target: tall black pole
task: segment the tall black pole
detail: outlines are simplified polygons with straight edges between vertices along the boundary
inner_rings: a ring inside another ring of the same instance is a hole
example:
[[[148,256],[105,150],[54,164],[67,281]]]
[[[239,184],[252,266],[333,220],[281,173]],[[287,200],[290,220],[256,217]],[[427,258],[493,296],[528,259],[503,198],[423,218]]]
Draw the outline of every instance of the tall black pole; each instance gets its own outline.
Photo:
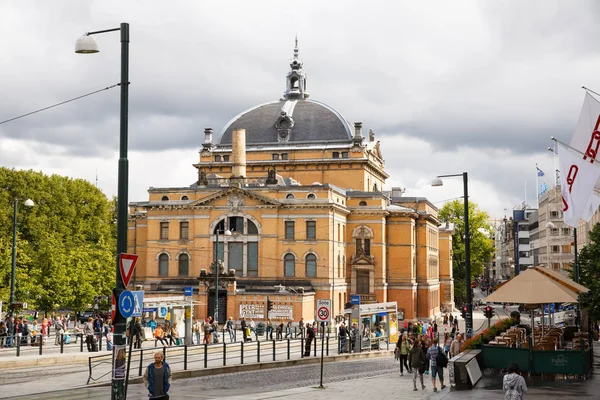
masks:
[[[464,211],[465,237],[464,241],[465,245],[465,274],[466,296],[466,304],[467,310],[465,323],[466,327],[465,333],[467,338],[472,337],[473,324],[472,301],[471,275],[470,250],[470,235],[469,220],[468,187],[468,173],[463,171],[464,197]]]
[[[214,260],[215,278],[215,304],[213,321],[218,322],[219,304],[218,294],[219,276],[219,260],[218,256],[219,248],[219,228],[217,224],[216,239],[216,247]]]
[[[574,274],[575,282],[579,284],[579,266],[578,259],[577,236],[577,228],[573,228],[574,236]],[[579,294],[578,296],[578,300],[576,316],[576,325],[579,329],[581,321],[580,309]]]
[[[119,268],[119,261],[121,253],[127,253],[128,211],[128,109],[129,61],[129,23],[120,23],[121,45],[121,71],[120,94],[120,152],[118,164],[118,199],[117,234],[116,275],[116,283],[114,291],[115,298],[118,302],[120,294],[126,289]],[[118,307],[116,307],[114,326],[114,340],[113,359],[115,359],[117,350],[126,344],[126,320],[121,314]],[[123,380],[115,379],[113,374],[112,386],[112,400],[122,400],[126,398],[126,389],[123,384]]]
[[[16,276],[16,251],[17,243],[16,239],[17,233],[17,211],[18,201],[15,197],[13,205],[13,232],[12,255],[11,274],[9,307],[10,309],[10,317],[14,317],[15,288]],[[11,330],[10,334],[12,338],[12,344],[15,340],[15,321],[13,321]]]

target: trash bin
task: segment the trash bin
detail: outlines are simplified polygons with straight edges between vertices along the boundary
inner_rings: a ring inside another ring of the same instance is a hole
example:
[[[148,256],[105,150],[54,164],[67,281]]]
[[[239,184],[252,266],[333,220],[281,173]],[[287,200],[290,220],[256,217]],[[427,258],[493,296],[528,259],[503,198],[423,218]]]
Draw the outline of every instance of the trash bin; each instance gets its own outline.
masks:
[[[264,334],[266,329],[266,325],[263,323],[261,322],[256,325],[256,334],[258,335],[262,335]]]

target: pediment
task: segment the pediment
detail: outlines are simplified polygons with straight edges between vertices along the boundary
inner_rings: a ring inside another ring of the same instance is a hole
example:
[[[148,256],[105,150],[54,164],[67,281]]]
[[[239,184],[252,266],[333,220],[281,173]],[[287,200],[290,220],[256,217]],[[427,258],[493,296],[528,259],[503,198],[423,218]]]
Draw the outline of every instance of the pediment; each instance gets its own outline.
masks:
[[[228,206],[231,210],[236,211],[243,206],[252,206],[256,207],[263,206],[273,206],[277,207],[282,206],[280,202],[276,200],[252,191],[239,188],[228,188],[212,194],[202,199],[193,202],[188,205],[189,208],[212,206]]]

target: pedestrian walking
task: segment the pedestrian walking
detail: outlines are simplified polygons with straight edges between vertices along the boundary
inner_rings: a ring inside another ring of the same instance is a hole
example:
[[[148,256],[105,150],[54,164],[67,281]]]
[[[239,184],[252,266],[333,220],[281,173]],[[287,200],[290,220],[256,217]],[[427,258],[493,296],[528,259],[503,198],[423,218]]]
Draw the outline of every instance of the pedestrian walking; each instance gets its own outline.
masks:
[[[311,347],[313,339],[314,341],[315,336],[315,332],[313,328],[310,323],[306,323],[306,336],[305,351],[304,355],[305,357],[309,357],[310,355]]]
[[[201,343],[201,337],[202,325],[200,321],[196,318],[194,318],[192,328],[193,337],[195,337],[196,341],[195,345],[200,345]]]
[[[269,340],[273,340],[273,325],[270,319],[267,319],[266,328],[266,339]]]
[[[87,322],[84,325],[84,332],[83,332],[86,338],[86,343],[88,352],[92,352],[97,351],[96,336],[95,338],[94,331],[94,319],[93,317],[89,317]]]
[[[293,321],[289,320],[286,325],[286,333],[285,338],[287,339],[289,336],[291,339],[292,335],[292,322]]]
[[[408,356],[408,360],[409,364],[412,369],[413,373],[413,391],[417,391],[417,377],[419,377],[421,385],[421,389],[425,391],[426,387],[424,384],[423,377],[424,370],[425,372],[426,359],[423,354],[421,347],[421,343],[419,340],[415,340],[410,351]]]
[[[172,373],[168,364],[164,360],[163,352],[159,351],[154,354],[154,363],[152,363],[147,367],[143,377],[144,384],[149,392],[149,397],[153,399],[169,400],[168,392],[170,388],[170,384],[172,377]]]
[[[305,335],[304,330],[305,332],[305,324],[303,318],[301,318],[299,322],[299,332],[296,333],[296,336],[297,338],[299,334],[302,337],[306,336]]]
[[[452,358],[460,354],[463,341],[462,340],[462,335],[458,334],[455,338],[451,343],[449,351],[450,351],[450,357]]]
[[[405,367],[408,373],[412,372],[408,364],[408,355],[410,351],[410,343],[406,335],[402,335],[397,344],[398,352],[399,350],[400,370],[400,375],[403,376],[403,371]]]
[[[249,331],[249,329],[244,317],[241,317],[241,321],[240,322],[243,338],[243,342],[246,342],[249,335],[247,333],[247,328]]]
[[[235,341],[235,334],[232,317],[229,317],[229,318],[226,323],[226,331],[228,332],[230,339],[230,343],[236,342]]]
[[[447,366],[447,359],[443,353],[442,349],[438,345],[439,341],[436,337],[432,342],[432,343],[427,352],[427,358],[430,362],[431,366],[431,375],[433,390],[435,392],[437,392],[436,382],[436,378],[439,378],[440,384],[440,389],[443,390],[446,386],[444,385],[443,370],[444,367]]]
[[[283,335],[284,323],[282,320],[278,326],[277,325],[276,332],[276,340],[283,340]]]
[[[339,344],[339,353],[344,353],[346,350],[346,344],[347,340],[348,332],[344,323],[342,322],[339,327],[338,330]]]
[[[525,380],[520,374],[520,369],[517,363],[511,363],[508,368],[507,373],[503,379],[503,388],[505,391],[505,400],[519,400],[523,399],[523,395],[527,392],[527,388]]]

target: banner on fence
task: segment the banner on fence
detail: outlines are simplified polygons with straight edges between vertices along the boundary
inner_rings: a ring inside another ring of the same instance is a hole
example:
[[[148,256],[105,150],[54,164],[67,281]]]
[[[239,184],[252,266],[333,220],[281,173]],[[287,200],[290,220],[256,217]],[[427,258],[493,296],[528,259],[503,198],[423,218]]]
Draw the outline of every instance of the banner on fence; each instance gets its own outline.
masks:
[[[293,305],[279,304],[274,303],[272,310],[268,312],[269,319],[283,319],[288,320],[293,319]]]

